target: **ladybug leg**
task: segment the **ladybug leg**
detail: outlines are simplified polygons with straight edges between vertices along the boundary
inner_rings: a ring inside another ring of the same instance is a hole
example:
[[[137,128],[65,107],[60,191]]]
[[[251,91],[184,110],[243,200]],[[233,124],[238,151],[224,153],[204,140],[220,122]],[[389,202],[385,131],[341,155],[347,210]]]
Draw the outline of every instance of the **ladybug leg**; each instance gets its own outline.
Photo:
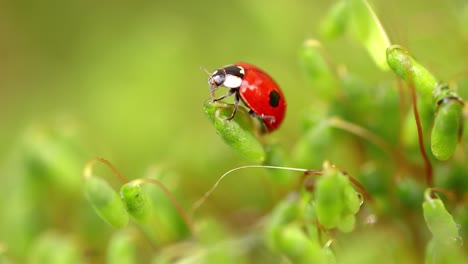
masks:
[[[233,111],[230,117],[225,120],[229,121],[232,120],[235,116],[239,106],[240,96],[239,98],[239,93],[236,93],[235,95],[234,102],[235,106]],[[234,89],[230,89],[235,91],[237,90]]]
[[[218,86],[214,85],[210,85],[210,88],[211,98],[214,102],[215,101],[214,98],[214,94],[215,96],[214,92],[218,89]]]
[[[263,120],[267,120],[271,123],[270,124],[275,122],[275,120],[276,120],[274,116],[270,116],[262,114],[259,114],[255,113],[252,109],[251,111],[250,109],[249,114],[253,117],[259,118]]]
[[[213,102],[216,102],[224,99],[228,97],[234,95],[232,94],[236,93],[237,89],[230,89],[228,93],[225,95],[215,99],[213,99]],[[215,90],[211,91],[214,92],[214,91]]]

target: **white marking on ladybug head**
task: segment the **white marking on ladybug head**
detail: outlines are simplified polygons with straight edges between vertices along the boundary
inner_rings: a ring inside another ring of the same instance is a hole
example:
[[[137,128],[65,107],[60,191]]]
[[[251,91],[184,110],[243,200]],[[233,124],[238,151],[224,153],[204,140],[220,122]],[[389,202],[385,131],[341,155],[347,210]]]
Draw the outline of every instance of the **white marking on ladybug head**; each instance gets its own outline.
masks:
[[[211,83],[216,85],[218,86],[223,84],[225,80],[224,75],[215,75],[211,77],[210,80]]]
[[[239,88],[242,83],[242,78],[239,77],[234,75],[228,74],[226,76],[225,74],[225,79],[223,85],[228,88]]]
[[[245,75],[245,71],[243,67],[239,66],[238,67],[239,69],[241,74],[244,75]]]

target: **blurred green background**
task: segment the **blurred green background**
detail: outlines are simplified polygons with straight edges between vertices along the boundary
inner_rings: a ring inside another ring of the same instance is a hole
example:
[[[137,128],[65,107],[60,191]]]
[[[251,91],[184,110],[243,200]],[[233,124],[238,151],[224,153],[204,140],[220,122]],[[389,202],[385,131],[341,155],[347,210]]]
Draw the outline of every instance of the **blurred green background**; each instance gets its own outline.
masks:
[[[306,38],[319,38],[319,23],[333,1],[275,1],[261,0],[215,1],[211,0],[189,1],[7,1],[0,2],[0,131],[1,191],[5,190],[2,214],[15,214],[5,197],[22,190],[15,189],[15,180],[22,169],[17,157],[26,143],[31,129],[46,127],[70,128],[79,138],[78,148],[82,150],[73,163],[83,165],[92,157],[102,156],[108,159],[129,178],[142,177],[151,165],[165,164],[181,175],[180,187],[187,207],[207,190],[220,175],[236,166],[247,163],[221,141],[203,112],[203,104],[209,97],[206,73],[200,70],[201,65],[210,70],[238,61],[245,61],[259,66],[271,74],[281,86],[287,98],[288,106],[287,116],[281,129],[270,136],[289,152],[300,135],[302,112],[318,103],[313,95],[313,87],[308,87],[298,60],[298,51]],[[463,28],[461,17],[463,1],[430,0],[400,1],[371,1],[387,30],[392,42],[408,47],[419,61],[442,79],[447,79],[468,68],[467,27]],[[393,78],[392,73],[382,73],[360,45],[346,38],[324,45],[332,58],[347,65],[348,69],[370,81]],[[220,186],[223,199],[218,196],[216,203],[221,212],[246,207],[250,199],[239,195],[258,195],[264,209],[273,206],[261,184],[246,184],[247,179],[240,174],[229,179]],[[67,229],[53,221],[40,226],[55,229]],[[54,208],[56,203],[52,200],[40,205],[46,208]],[[77,166],[76,179],[80,179],[82,167]]]
[[[173,160],[183,167],[209,165],[214,157],[225,155],[227,159],[236,159],[217,137],[204,116],[201,105],[209,96],[205,73],[198,68],[202,65],[210,70],[238,61],[248,61],[266,69],[280,84],[288,98],[288,113],[283,127],[274,137],[289,142],[297,136],[301,111],[312,102],[310,87],[306,87],[297,56],[299,47],[306,37],[317,37],[318,24],[332,1],[241,1],[115,1],[111,2],[79,1],[2,1],[0,8],[1,25],[0,60],[1,113],[0,146],[2,158],[9,152],[19,133],[32,122],[45,120],[62,115],[74,117],[93,140],[93,154],[100,155],[102,145],[115,155],[115,162],[135,173],[148,164],[162,159]],[[466,63],[459,56],[467,57],[466,41],[461,41],[457,20],[457,1],[434,0],[430,1],[373,1],[380,16],[393,42],[407,46],[432,70],[444,78],[465,69]],[[344,40],[329,45],[328,50],[336,61],[350,62],[348,66],[372,79],[379,78],[378,72],[359,45]]]

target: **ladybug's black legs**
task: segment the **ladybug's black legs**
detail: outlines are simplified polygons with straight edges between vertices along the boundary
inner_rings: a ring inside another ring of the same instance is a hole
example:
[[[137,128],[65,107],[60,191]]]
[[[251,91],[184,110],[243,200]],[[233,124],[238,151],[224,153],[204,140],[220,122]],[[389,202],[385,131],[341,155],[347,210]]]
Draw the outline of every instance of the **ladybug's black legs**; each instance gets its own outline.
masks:
[[[227,94],[218,98],[214,99],[213,98],[213,102],[216,102],[224,99],[235,94],[234,101],[235,106],[233,111],[230,117],[225,120],[232,120],[235,116],[238,109],[239,104],[240,100],[240,97],[238,92],[238,88],[231,88]]]
[[[238,109],[240,98],[239,93],[235,93],[234,103],[235,105],[234,109],[230,117],[225,120],[232,120],[235,116]],[[235,89],[230,89],[236,91],[238,90]]]
[[[225,99],[227,97],[232,96],[235,92],[236,94],[237,89],[231,88],[233,89],[230,89],[228,93],[225,95],[215,99],[213,99],[213,102],[215,102]]]
[[[214,102],[215,101],[214,97],[215,93],[214,95],[215,91],[219,88],[218,87],[217,85],[210,85],[210,88],[211,98]]]

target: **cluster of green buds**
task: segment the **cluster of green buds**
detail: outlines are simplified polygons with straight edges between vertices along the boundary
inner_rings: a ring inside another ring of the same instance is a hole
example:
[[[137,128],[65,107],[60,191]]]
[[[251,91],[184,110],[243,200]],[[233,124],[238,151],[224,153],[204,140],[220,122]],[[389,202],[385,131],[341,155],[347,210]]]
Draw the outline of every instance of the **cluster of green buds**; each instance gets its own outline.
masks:
[[[316,179],[312,189],[292,194],[278,204],[271,214],[265,229],[265,235],[268,246],[274,251],[286,255],[295,263],[336,263],[334,252],[330,247],[333,241],[329,231],[337,229],[343,232],[349,232],[354,230],[356,221],[355,216],[358,212],[363,202],[362,196],[358,193],[347,175],[325,161],[322,173]],[[324,244],[322,240],[325,235],[329,240]]]
[[[188,235],[192,231],[193,225],[191,218],[184,210],[166,187],[160,181],[150,178],[142,178],[127,182],[107,160],[101,158],[97,158],[90,161],[86,167],[84,172],[85,186],[85,195],[97,214],[105,221],[116,228],[122,228],[128,225],[130,217],[138,224],[153,243],[160,244],[175,240]],[[110,167],[119,177],[123,184],[120,189],[120,195],[113,189],[108,182],[101,178],[92,175],[92,165],[97,161],[102,162]],[[155,196],[151,189],[144,189],[142,184],[153,184],[160,188],[167,198]],[[166,202],[173,206],[165,206]]]

